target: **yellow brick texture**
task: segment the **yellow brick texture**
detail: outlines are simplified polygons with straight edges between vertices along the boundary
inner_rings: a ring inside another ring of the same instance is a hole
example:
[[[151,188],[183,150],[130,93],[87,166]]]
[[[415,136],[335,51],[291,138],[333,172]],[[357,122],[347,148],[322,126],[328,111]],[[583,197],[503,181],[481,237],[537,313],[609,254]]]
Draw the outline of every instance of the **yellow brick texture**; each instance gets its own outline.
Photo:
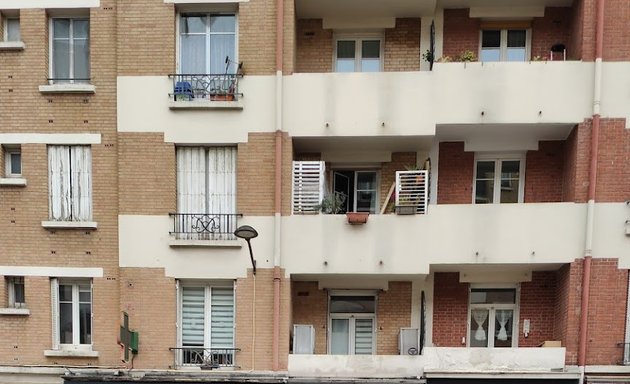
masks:
[[[322,19],[298,19],[296,23],[296,72],[308,73],[331,72],[333,59],[333,35],[332,30],[322,28]]]
[[[313,325],[315,333],[315,354],[327,354],[327,349],[328,296],[327,291],[318,289],[318,282],[304,282],[292,281],[292,320],[293,324]]]
[[[237,169],[237,211],[247,216],[268,216],[274,214],[274,186],[275,172],[274,168],[275,160],[275,133],[249,133],[248,142],[238,144]]]
[[[418,71],[420,67],[421,54],[420,53],[420,18],[397,18],[395,28],[385,30],[384,51],[384,71]]]
[[[388,290],[379,292],[377,311],[377,346],[376,353],[380,355],[395,355],[399,353],[398,347],[399,331],[401,327],[411,327],[411,282],[389,282]]]

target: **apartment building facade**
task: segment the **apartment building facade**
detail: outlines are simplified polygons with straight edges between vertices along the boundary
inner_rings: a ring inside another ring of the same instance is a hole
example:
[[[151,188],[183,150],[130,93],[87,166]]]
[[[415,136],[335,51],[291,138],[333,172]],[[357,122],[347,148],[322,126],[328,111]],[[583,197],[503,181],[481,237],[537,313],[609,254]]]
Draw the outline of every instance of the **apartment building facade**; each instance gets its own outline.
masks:
[[[0,0],[0,245],[0,298],[0,382],[136,382],[330,382],[609,382],[630,381],[630,310],[628,306],[630,249],[630,4],[622,0],[485,1],[467,0],[388,1],[270,0],[229,1],[169,0],[41,0],[30,2]],[[234,233],[252,227],[256,236],[245,241]]]

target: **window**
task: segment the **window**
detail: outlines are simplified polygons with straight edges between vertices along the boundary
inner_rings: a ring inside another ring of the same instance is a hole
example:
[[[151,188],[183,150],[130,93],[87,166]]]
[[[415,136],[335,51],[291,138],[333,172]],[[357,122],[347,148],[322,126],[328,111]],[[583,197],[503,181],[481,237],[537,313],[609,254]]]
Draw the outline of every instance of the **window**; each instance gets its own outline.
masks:
[[[344,201],[343,205],[344,207],[340,213],[353,212],[363,212],[376,213],[378,210],[378,172],[370,170],[363,171],[345,170],[333,171],[333,185],[334,193],[343,197]]]
[[[92,205],[91,150],[90,146],[49,145],[48,150],[49,174],[49,212],[50,220],[57,221],[90,221],[92,217]]]
[[[179,21],[180,47],[180,71],[184,74],[215,74],[236,73],[237,67],[237,52],[236,37],[237,19],[235,14],[182,14]]]
[[[475,163],[474,201],[476,204],[499,203],[516,203],[523,202],[524,184],[524,159],[517,156],[516,158],[507,157],[509,158],[492,159],[478,158]]]
[[[67,346],[92,345],[92,288],[90,280],[62,280],[52,279],[53,301],[53,317],[56,342],[61,348]]]
[[[177,147],[177,203],[178,213],[175,218],[175,232],[180,238],[189,239],[232,239],[236,224],[235,214],[236,210],[236,147]]]
[[[338,38],[335,43],[336,44],[335,55],[335,72],[378,72],[382,70],[382,38],[378,37],[372,37],[370,38]]]
[[[329,348],[330,354],[337,355],[369,355],[374,354],[375,348],[375,330],[376,296],[373,294],[349,293],[347,294],[334,294],[329,297],[329,331]]]
[[[26,308],[25,294],[25,290],[24,277],[20,276],[15,276],[6,278],[7,283],[8,305],[11,308]]]
[[[517,290],[513,288],[471,288],[470,293],[469,342],[469,347],[488,347],[492,348],[511,347],[516,347],[518,338],[518,328],[516,324],[518,318],[517,307]]]
[[[5,157],[5,173],[6,177],[19,177],[22,175],[21,154],[21,149],[18,145],[17,147],[12,146],[4,147]]]
[[[17,42],[21,40],[20,31],[20,27],[19,18],[7,17],[4,22],[4,33],[3,40],[7,42]]]
[[[53,18],[51,21],[51,80],[55,82],[68,82],[72,83],[89,81],[90,74],[89,45],[89,19],[81,18]]]
[[[181,351],[180,363],[184,365],[196,365],[208,363],[224,366],[230,366],[234,364],[234,328],[235,324],[234,291],[233,282],[218,282],[206,285],[182,284],[180,291],[180,322],[181,326],[179,334]]]
[[[480,61],[484,62],[499,61],[524,61],[529,60],[529,54],[530,38],[529,30],[525,29],[495,29],[491,30],[482,30],[481,33]]]

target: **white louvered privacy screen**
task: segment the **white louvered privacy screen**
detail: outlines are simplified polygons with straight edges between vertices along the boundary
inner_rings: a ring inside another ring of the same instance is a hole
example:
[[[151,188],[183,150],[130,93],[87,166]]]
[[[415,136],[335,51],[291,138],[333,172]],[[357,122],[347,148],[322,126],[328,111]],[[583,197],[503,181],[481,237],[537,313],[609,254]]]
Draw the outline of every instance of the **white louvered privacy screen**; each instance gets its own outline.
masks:
[[[317,213],[324,195],[324,181],[325,163],[321,161],[293,161],[293,168],[292,198],[293,214]]]
[[[411,171],[396,171],[396,201],[395,203],[398,210],[401,207],[409,207],[415,214],[424,214],[427,212],[428,196],[428,171],[424,170],[415,170]]]

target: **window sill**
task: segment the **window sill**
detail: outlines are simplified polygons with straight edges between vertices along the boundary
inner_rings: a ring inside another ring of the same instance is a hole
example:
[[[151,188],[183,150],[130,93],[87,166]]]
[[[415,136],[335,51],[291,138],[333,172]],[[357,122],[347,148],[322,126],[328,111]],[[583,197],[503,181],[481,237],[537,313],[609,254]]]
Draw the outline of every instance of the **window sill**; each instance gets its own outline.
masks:
[[[24,42],[20,41],[2,41],[4,42],[0,42],[0,51],[20,51],[25,49],[25,45]]]
[[[242,244],[237,240],[172,240],[168,243],[170,247],[200,247],[233,248],[241,248]]]
[[[13,177],[9,177],[7,178],[0,178],[0,186],[20,186],[22,187],[27,185],[27,182],[25,178]]]
[[[39,86],[39,91],[42,93],[95,93],[95,86],[91,84],[79,83],[75,84],[67,83],[58,83],[60,84],[42,85]]]
[[[170,100],[169,104],[169,108],[172,110],[201,109],[211,109],[234,110],[243,110],[243,105],[242,100],[238,100],[228,101],[206,100],[175,101]]]
[[[49,229],[97,229],[97,222],[91,221],[42,221],[41,223],[42,227]]]
[[[26,308],[0,308],[0,315],[19,316],[29,316],[30,314],[30,310]]]
[[[99,352],[91,350],[91,348],[87,349],[80,348],[76,349],[70,349],[48,350],[44,350],[44,356],[49,357],[69,357],[90,358],[95,358],[99,356]]]

